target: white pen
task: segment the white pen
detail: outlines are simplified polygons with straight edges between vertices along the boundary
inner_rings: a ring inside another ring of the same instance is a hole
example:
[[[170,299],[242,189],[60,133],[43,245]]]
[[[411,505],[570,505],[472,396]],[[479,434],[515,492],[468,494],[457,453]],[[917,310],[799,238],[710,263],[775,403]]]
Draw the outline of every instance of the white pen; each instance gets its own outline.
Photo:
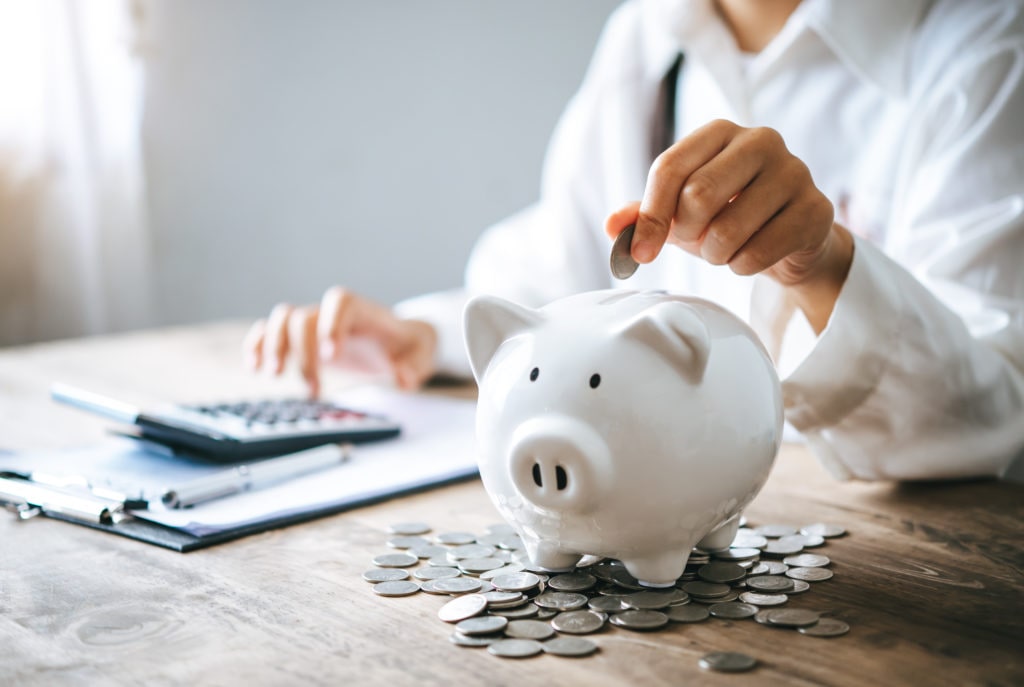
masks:
[[[267,460],[252,464],[240,465],[167,489],[160,499],[169,508],[183,508],[245,491],[257,489],[331,467],[347,461],[351,447],[347,444],[330,444]]]

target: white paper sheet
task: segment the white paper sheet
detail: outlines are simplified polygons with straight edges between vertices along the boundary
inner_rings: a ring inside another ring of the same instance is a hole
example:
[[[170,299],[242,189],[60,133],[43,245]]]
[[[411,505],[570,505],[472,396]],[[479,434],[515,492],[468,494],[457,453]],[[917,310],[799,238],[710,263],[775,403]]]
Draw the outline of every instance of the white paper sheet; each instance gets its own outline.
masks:
[[[151,502],[150,510],[134,511],[133,515],[199,536],[304,513],[349,507],[477,474],[474,428],[474,402],[419,394],[406,394],[379,387],[361,387],[334,399],[340,404],[394,418],[403,428],[399,438],[353,446],[351,458],[344,464],[261,489],[179,510],[163,508],[159,497],[169,486],[225,469],[225,466],[148,453],[130,439],[118,439],[101,445],[80,450],[3,456],[1,463],[5,469],[84,475],[94,484],[108,485],[136,495],[140,489]]]

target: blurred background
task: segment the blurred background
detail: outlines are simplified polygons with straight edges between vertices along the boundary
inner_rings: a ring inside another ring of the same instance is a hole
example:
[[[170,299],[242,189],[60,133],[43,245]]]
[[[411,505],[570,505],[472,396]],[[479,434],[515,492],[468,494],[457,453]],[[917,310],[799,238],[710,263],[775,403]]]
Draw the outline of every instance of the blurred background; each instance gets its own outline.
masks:
[[[544,149],[560,113],[579,84],[603,23],[619,0],[458,0],[358,2],[335,0],[0,0],[0,345],[188,322],[264,315],[276,301],[316,302],[326,287],[341,283],[388,304],[430,290],[458,286],[472,243],[485,227],[537,199]]]

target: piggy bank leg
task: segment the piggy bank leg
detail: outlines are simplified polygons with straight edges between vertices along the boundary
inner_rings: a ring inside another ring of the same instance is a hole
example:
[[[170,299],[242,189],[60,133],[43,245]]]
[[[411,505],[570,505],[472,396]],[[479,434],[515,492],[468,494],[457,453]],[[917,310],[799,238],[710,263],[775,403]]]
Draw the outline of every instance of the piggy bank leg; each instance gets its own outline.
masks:
[[[666,588],[674,586],[678,579],[684,572],[691,548],[691,545],[680,551],[663,552],[649,557],[622,559],[622,563],[630,574],[643,586],[655,588]]]
[[[548,572],[567,572],[573,570],[581,557],[579,554],[566,553],[559,549],[554,543],[540,540],[535,537],[525,535],[521,535],[526,550],[532,565],[541,570]]]
[[[738,513],[717,528],[708,533],[697,545],[700,549],[711,552],[727,550],[735,538],[739,527],[740,517]]]

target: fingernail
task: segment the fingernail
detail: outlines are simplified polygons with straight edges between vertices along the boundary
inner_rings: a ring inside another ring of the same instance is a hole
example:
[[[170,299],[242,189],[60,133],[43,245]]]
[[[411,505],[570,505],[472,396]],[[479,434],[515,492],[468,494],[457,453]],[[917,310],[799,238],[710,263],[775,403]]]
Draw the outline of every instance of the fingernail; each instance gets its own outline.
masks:
[[[250,354],[245,357],[244,362],[245,367],[250,371],[256,371],[257,367],[257,358],[254,354]]]
[[[335,356],[337,348],[334,342],[330,340],[320,342],[320,356],[322,360],[327,361],[332,360]]]

